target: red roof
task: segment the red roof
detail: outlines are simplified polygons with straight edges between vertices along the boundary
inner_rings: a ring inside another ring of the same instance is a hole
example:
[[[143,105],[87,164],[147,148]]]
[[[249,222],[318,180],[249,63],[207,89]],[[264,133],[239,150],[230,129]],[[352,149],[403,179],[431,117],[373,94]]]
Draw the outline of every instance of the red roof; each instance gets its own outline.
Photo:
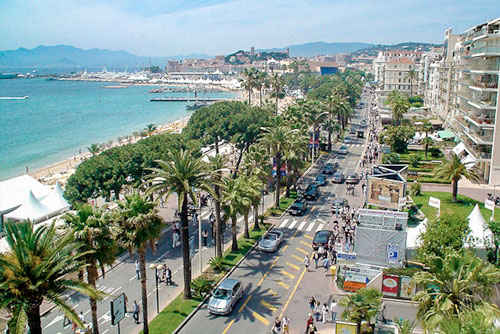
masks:
[[[410,59],[405,57],[400,57],[402,58],[393,59],[388,62],[390,64],[395,64],[399,63],[404,64],[411,64],[415,63]]]

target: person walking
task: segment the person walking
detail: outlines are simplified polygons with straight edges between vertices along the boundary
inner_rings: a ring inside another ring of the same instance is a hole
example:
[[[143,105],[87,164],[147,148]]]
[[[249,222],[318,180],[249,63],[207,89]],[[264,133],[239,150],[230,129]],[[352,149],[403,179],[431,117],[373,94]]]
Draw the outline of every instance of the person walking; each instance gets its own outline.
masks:
[[[325,302],[322,307],[322,322],[325,323],[327,322],[329,311],[328,307],[326,302]]]
[[[304,265],[306,270],[309,271],[309,267],[310,261],[309,257],[306,255],[304,258]]]
[[[272,331],[272,333],[278,334],[281,330],[281,319],[280,321],[279,317],[276,317],[274,325]]]
[[[330,304],[330,309],[332,321],[333,324],[337,323],[336,322],[336,318],[338,310],[338,304],[335,299],[332,299],[331,306]]]
[[[315,321],[320,321],[321,313],[321,304],[318,300],[316,303],[316,305],[314,309]]]
[[[308,318],[307,320],[305,333],[309,333],[309,329],[311,325],[315,325],[314,324],[313,314],[311,313],[308,314]]]
[[[205,228],[202,233],[203,246],[207,247],[205,246],[207,246],[208,232]]]
[[[317,331],[317,329],[315,325],[313,324],[315,323],[311,323],[309,326],[307,333],[310,334],[315,334]]]
[[[282,319],[283,330],[283,334],[289,334],[289,330],[290,320],[285,314]]]
[[[136,324],[139,324],[139,314],[140,310],[139,306],[136,301],[137,300],[134,300],[133,309],[133,318]]]
[[[140,263],[137,259],[135,262],[135,268],[137,276],[137,280],[140,280]]]
[[[325,256],[323,259],[323,266],[325,270],[325,276],[328,276],[329,264],[329,260],[328,256]]]
[[[313,259],[315,262],[315,269],[317,269],[318,265],[319,257],[319,253],[318,251],[314,251],[313,256],[312,254]]]
[[[168,267],[166,267],[165,272],[165,284],[168,285],[172,285],[172,272],[170,268]]]
[[[316,306],[316,301],[314,297],[312,295],[309,301],[309,305],[312,313],[313,311],[314,313],[315,304]]]

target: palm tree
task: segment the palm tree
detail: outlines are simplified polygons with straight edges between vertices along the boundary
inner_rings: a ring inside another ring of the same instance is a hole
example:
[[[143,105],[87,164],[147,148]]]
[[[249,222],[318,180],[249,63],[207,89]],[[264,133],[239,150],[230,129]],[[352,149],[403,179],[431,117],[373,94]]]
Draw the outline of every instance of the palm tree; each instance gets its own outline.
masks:
[[[339,304],[345,308],[342,314],[342,318],[347,318],[347,320],[356,323],[357,327],[356,333],[359,334],[361,329],[361,324],[364,320],[370,322],[371,320],[376,314],[380,308],[382,303],[382,293],[374,288],[362,288],[344,298]]]
[[[83,327],[82,323],[73,309],[63,299],[63,295],[69,290],[82,293],[96,300],[101,298],[102,294],[92,286],[79,280],[72,279],[71,275],[85,267],[84,257],[88,254],[82,250],[82,244],[74,240],[73,234],[58,235],[54,224],[35,228],[33,222],[25,221],[21,222],[6,222],[4,228],[9,250],[0,254],[0,308],[7,308],[14,311],[13,318],[16,323],[12,328],[24,329],[26,318],[28,323],[31,334],[42,334],[40,308],[44,300],[51,302],[57,307],[72,321]]]
[[[207,166],[195,152],[190,150],[181,150],[177,151],[171,151],[168,157],[168,161],[156,160],[157,168],[148,168],[152,173],[146,176],[145,180],[149,188],[147,192],[149,194],[157,193],[161,197],[166,196],[166,198],[175,193],[178,199],[178,209],[180,213],[181,225],[181,237],[183,261],[184,287],[183,298],[187,299],[191,298],[191,291],[190,287],[191,279],[191,262],[189,254],[189,235],[188,212],[188,202],[189,198],[196,206],[197,201],[197,197],[195,193],[195,189],[207,191],[215,196],[213,191],[207,180],[208,175]]]
[[[268,74],[266,72],[260,71],[256,71],[254,77],[254,86],[259,92],[259,106],[262,106],[262,90],[268,86],[269,86],[268,78]]]
[[[401,125],[402,120],[404,115],[408,110],[410,106],[408,99],[404,96],[400,96],[394,99],[390,102],[392,109],[392,116],[398,126]]]
[[[395,318],[394,321],[398,329],[398,333],[401,334],[412,334],[416,326],[416,325],[415,321],[399,318],[401,319]]]
[[[286,177],[286,197],[289,198],[290,196],[290,190],[292,183],[292,171],[295,171],[304,166],[304,161],[303,156],[307,155],[307,137],[302,134],[302,133],[298,131],[290,135],[289,141],[289,145],[287,145],[284,151],[284,156],[286,163],[287,170]]]
[[[467,169],[467,167],[462,163],[460,159],[456,154],[452,152],[451,155],[451,159],[445,159],[445,161],[434,169],[433,176],[438,178],[442,178],[443,180],[452,182],[452,201],[457,202],[458,187],[458,183],[462,177],[474,182],[479,182],[480,176],[476,173],[475,168]]]
[[[243,174],[237,178],[243,197],[249,200],[242,202],[242,209],[244,217],[244,237],[248,239],[250,238],[249,231],[249,224],[248,220],[250,211],[253,205],[254,209],[256,203],[258,207],[258,204],[262,195],[261,189],[262,187],[262,183],[256,176],[248,177]],[[256,210],[254,210],[254,215],[258,214]]]
[[[413,283],[425,288],[415,295],[413,299],[419,302],[417,317],[421,320],[425,328],[435,328],[470,311],[477,311],[485,315],[490,321],[500,316],[500,308],[493,302],[494,288],[500,281],[500,270],[492,265],[483,261],[470,252],[452,252],[443,257],[435,257],[429,260],[430,271],[417,272],[413,277]]]
[[[101,150],[101,145],[97,143],[92,143],[90,147],[87,147],[87,148],[89,152],[93,156],[97,155]]]
[[[242,78],[239,79],[240,83],[241,83],[242,87],[246,89],[248,93],[248,105],[251,105],[251,94],[254,87],[255,89],[256,72],[257,72],[255,68],[250,68],[252,69],[245,68],[242,73]]]
[[[148,137],[149,137],[157,130],[157,126],[155,124],[151,123],[152,124],[148,124],[145,128],[144,131],[145,131]]]
[[[119,244],[131,253],[135,250],[137,251],[140,265],[140,270],[141,288],[143,311],[143,334],[149,334],[148,319],[146,276],[146,252],[148,243],[152,250],[156,250],[155,241],[159,239],[161,230],[164,226],[164,220],[157,214],[156,203],[149,200],[149,196],[134,193],[126,197],[123,201],[117,202],[120,208],[114,214],[113,220],[116,222],[117,228],[116,238]]]
[[[433,125],[428,121],[425,121],[420,127],[421,130],[425,132],[425,137],[422,141],[421,144],[424,145],[425,149],[425,156],[427,159],[428,149],[431,144],[432,146],[433,141],[432,138],[429,138],[429,132],[433,131],[434,129]]]
[[[429,148],[433,143],[434,142],[432,138],[430,137],[426,137],[421,140],[421,145],[424,145],[425,151],[425,158],[427,159],[428,154],[428,150]]]
[[[328,133],[328,150],[331,151],[332,149],[332,132],[334,128],[334,124],[333,117],[337,116],[342,125],[343,129],[345,127],[344,122],[342,118],[346,113],[343,111],[348,109],[348,103],[346,99],[333,92],[332,95],[328,96],[324,103],[325,104],[325,108],[329,115],[329,126],[327,127]]]
[[[82,259],[87,265],[87,280],[88,284],[95,288],[98,277],[98,268],[100,267],[103,277],[105,276],[105,266],[110,265],[114,262],[117,249],[117,244],[114,238],[114,232],[111,226],[105,218],[102,211],[95,209],[89,205],[85,205],[80,208],[76,214],[69,213],[63,216],[64,224],[63,229],[66,234],[73,234],[76,241],[82,243],[81,251],[86,254]],[[93,333],[98,334],[97,300],[90,296],[90,303]]]
[[[284,90],[285,86],[285,83],[283,77],[277,73],[275,73],[271,76],[270,81],[270,86],[272,90],[272,92],[271,96],[275,98],[276,112],[276,116],[278,113],[278,101],[283,98],[285,94]]]
[[[292,130],[287,126],[279,123],[275,125],[267,127],[262,129],[264,133],[263,134],[260,139],[260,142],[271,151],[274,156],[276,167],[275,195],[275,206],[279,208],[280,191],[281,173],[282,155],[288,144],[290,136],[298,130]]]
[[[413,86],[413,82],[416,78],[417,79],[418,74],[414,69],[410,69],[407,73],[405,79],[409,79],[410,81],[410,97],[414,96],[413,95],[413,91],[412,90]]]
[[[237,216],[244,213],[246,207],[250,207],[250,200],[245,195],[242,188],[241,184],[238,179],[236,179],[225,177],[222,184],[222,207],[225,212],[226,216],[230,218],[232,223],[232,245],[231,250],[234,252],[238,251],[237,236]]]

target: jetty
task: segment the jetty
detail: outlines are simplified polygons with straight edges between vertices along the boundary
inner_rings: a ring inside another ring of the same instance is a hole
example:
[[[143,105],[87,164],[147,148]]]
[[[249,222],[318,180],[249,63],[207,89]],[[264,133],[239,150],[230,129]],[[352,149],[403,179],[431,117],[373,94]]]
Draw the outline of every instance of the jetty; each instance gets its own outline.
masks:
[[[226,100],[229,100],[229,98],[222,98],[206,97],[202,98],[190,97],[164,97],[160,98],[151,98],[150,102],[186,102],[197,101],[210,102],[214,102]]]

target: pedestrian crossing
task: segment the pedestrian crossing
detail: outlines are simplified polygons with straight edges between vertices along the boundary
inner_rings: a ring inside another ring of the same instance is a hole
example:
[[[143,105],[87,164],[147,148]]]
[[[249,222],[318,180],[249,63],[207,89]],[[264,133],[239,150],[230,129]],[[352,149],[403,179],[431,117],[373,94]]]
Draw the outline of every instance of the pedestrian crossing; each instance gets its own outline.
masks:
[[[317,232],[323,229],[327,223],[319,219],[315,220],[307,221],[309,220],[304,220],[300,222],[298,220],[294,219],[290,219],[286,218],[280,223],[278,223],[278,228],[281,229],[296,229],[296,230],[309,232],[313,231]]]
[[[343,146],[350,147],[361,147],[365,145],[363,144],[342,144]]]

